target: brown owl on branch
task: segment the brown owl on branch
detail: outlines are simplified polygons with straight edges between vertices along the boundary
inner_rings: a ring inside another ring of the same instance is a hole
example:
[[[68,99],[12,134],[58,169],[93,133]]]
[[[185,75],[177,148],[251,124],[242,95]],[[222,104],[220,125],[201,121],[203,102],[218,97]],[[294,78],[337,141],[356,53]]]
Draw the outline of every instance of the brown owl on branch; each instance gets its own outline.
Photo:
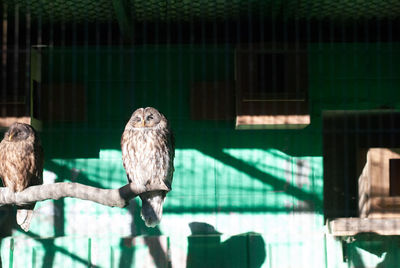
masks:
[[[42,178],[44,159],[43,149],[41,145],[40,140],[35,130],[29,125],[21,123],[13,123],[6,132],[3,139],[0,144],[0,176],[4,186],[9,188],[15,192],[19,192],[32,185],[38,185],[44,183]],[[16,218],[18,223],[24,231],[28,231],[33,214],[35,203],[29,205],[17,208],[17,213]]]
[[[155,227],[161,220],[163,209],[163,204],[167,193],[171,188],[174,169],[173,163],[174,157],[174,138],[167,120],[164,115],[154,108],[148,107],[137,109],[132,115],[126,126],[121,139],[121,143],[123,164],[126,171],[129,183],[146,186],[149,191],[139,195],[142,201],[141,215],[147,227]]]

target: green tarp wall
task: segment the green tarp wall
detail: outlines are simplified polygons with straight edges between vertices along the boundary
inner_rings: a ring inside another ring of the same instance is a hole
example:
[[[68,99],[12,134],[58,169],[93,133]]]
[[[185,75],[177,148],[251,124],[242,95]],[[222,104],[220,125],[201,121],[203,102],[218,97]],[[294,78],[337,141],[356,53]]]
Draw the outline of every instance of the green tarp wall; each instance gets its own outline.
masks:
[[[400,43],[367,43],[363,44],[331,43],[308,43],[309,93],[311,124],[302,130],[235,130],[233,121],[195,121],[190,119],[190,89],[194,83],[204,81],[234,81],[234,47],[206,45],[144,45],[131,48],[117,47],[84,47],[47,49],[47,59],[43,64],[48,81],[84,85],[86,100],[86,120],[82,122],[50,123],[44,125],[41,135],[46,155],[44,182],[74,181],[104,188],[118,188],[127,182],[122,165],[119,141],[124,127],[131,114],[137,107],[154,106],[164,113],[171,122],[176,138],[175,172],[172,191],[168,194],[161,225],[154,229],[146,228],[140,218],[140,200],[135,200],[125,209],[103,207],[91,202],[66,198],[58,201],[45,201],[37,204],[35,217],[27,234],[15,228],[10,236],[2,240],[1,255],[4,267],[84,267],[91,265],[98,267],[167,267],[170,263],[174,267],[306,267],[372,267],[380,263],[391,264],[399,261],[397,244],[379,238],[385,249],[377,254],[367,240],[343,249],[349,259],[344,263],[341,244],[326,233],[323,214],[322,110],[375,109],[384,106],[400,109]],[[1,216],[4,224],[13,214],[9,211]]]

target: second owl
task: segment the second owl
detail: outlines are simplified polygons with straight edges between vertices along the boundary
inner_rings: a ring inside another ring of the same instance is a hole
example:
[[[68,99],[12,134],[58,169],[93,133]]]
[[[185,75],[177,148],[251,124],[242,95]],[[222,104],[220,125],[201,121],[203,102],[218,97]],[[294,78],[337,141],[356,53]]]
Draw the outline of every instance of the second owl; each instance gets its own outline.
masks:
[[[157,109],[150,107],[136,109],[132,115],[126,126],[121,138],[122,160],[129,182],[144,186],[149,189],[171,189],[174,168],[173,164],[174,156],[174,138],[167,120]],[[157,190],[144,193],[140,195],[142,202],[141,216],[145,222],[146,226],[153,227],[160,223],[162,215],[163,205],[167,192],[166,190]]]

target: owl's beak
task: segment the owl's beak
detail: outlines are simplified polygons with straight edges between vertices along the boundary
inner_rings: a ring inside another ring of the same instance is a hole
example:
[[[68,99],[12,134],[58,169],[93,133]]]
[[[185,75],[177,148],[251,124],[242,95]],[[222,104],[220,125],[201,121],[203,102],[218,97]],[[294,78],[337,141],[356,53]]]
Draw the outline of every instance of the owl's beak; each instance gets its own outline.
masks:
[[[141,125],[141,127],[144,127],[145,125],[145,120],[142,120]]]
[[[13,131],[11,134],[10,132],[9,139],[7,140],[11,141],[14,135]]]

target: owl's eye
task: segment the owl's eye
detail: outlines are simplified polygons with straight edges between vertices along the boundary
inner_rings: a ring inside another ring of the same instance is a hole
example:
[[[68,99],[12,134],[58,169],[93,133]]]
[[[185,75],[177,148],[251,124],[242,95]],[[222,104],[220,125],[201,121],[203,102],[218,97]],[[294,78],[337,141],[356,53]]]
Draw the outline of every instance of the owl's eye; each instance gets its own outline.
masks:
[[[140,117],[136,116],[134,119],[134,121],[139,122],[141,121]]]
[[[154,116],[150,115],[146,117],[146,121],[149,121],[153,119],[153,117]]]

